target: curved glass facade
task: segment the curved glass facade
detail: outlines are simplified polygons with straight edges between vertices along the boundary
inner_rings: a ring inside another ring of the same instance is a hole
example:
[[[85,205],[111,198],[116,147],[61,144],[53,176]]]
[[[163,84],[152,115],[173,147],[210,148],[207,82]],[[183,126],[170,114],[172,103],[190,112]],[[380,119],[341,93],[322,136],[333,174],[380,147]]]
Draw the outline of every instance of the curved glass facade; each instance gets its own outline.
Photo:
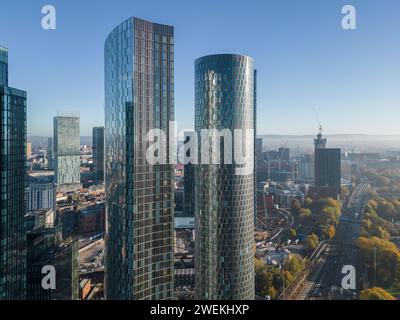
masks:
[[[173,295],[173,239],[174,173],[172,165],[149,165],[145,158],[148,143],[143,140],[150,129],[159,128],[167,133],[169,121],[174,121],[174,74],[173,27],[157,24],[134,18],[130,18],[119,25],[111,32],[105,43],[105,155],[106,211],[107,215],[106,230],[106,299],[171,299]]]
[[[196,280],[195,284],[197,299],[248,300],[254,299],[254,257],[252,249],[254,242],[254,160],[246,165],[251,167],[247,174],[236,174],[240,164],[200,164],[195,169],[196,182],[195,195],[196,233],[195,256]],[[196,131],[200,137],[201,129],[247,129],[254,130],[255,94],[255,72],[252,58],[239,55],[213,55],[200,58],[195,62],[195,121]],[[244,148],[249,147],[251,159],[254,159],[254,135],[251,139],[246,137],[243,142]]]

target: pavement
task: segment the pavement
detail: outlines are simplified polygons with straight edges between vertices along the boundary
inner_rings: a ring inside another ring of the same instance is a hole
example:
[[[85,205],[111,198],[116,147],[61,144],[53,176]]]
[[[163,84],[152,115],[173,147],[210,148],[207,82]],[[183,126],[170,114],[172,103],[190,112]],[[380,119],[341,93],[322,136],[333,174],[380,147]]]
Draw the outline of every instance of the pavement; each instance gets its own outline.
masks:
[[[104,239],[101,239],[84,248],[80,249],[79,256],[80,271],[84,273],[90,271],[95,271],[98,269],[103,267],[104,263]]]

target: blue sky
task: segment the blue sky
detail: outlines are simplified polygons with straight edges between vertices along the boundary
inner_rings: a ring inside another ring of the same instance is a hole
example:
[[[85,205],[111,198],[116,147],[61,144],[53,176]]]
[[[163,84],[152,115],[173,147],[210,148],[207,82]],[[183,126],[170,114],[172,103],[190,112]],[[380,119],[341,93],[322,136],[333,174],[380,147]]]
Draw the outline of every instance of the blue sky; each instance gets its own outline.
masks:
[[[400,1],[396,0],[228,0],[141,0],[46,0],[0,0],[0,44],[9,48],[9,71],[10,85],[28,91],[28,135],[52,135],[52,117],[60,110],[75,110],[81,113],[81,135],[90,135],[92,126],[102,125],[104,120],[103,57],[103,43],[108,34],[118,23],[131,16],[175,26],[175,97],[176,115],[180,128],[193,127],[194,105],[194,60],[203,55],[215,53],[239,53],[253,56],[258,70],[258,133],[271,134],[315,134],[318,126],[312,108],[316,108],[327,133],[400,134]],[[57,12],[57,30],[46,31],[41,28],[41,7],[47,4],[55,5]],[[357,30],[342,30],[341,25],[341,7],[346,4],[353,4],[357,11]]]

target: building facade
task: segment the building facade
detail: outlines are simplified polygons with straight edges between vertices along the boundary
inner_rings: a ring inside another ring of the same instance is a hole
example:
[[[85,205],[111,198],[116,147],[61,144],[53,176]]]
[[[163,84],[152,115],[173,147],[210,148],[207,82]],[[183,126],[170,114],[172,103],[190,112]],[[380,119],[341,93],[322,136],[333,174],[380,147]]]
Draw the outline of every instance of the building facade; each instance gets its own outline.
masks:
[[[72,238],[69,240],[64,242],[59,246],[57,248],[52,259],[53,264],[57,272],[57,285],[55,290],[52,290],[52,299],[59,300],[79,300],[79,244],[77,239]]]
[[[341,189],[341,149],[331,149],[326,148],[322,149],[315,149],[315,185],[319,194],[332,197],[337,198],[340,193]]]
[[[239,55],[213,55],[197,59],[195,63],[195,130],[201,138],[198,154],[202,154],[202,145],[206,143],[201,133],[203,129],[229,130],[232,132],[234,149],[223,153],[223,164],[208,164],[202,163],[196,166],[195,171],[196,186],[195,191],[196,242],[195,247],[195,258],[196,280],[195,284],[196,298],[204,300],[254,300],[254,260],[252,247],[254,243],[254,209],[255,203],[254,165],[255,73],[252,58]],[[249,154],[244,165],[233,162],[224,164],[229,153],[237,154],[236,143]],[[246,135],[241,144],[234,135],[233,129],[251,130],[252,134],[251,138]],[[210,147],[209,151],[213,157],[220,149],[224,149],[227,142],[224,136],[224,146]],[[243,172],[238,170],[246,168]]]
[[[5,299],[10,300],[25,299],[26,293],[26,237],[24,225],[25,203],[26,147],[26,130],[27,96],[26,92],[12,88],[8,86],[8,52],[6,48],[0,47],[0,147],[1,195],[0,206],[1,210],[0,229],[0,300]]]
[[[104,181],[104,127],[95,127],[94,126],[92,135],[93,143],[92,141],[93,155],[93,159],[94,171],[96,175],[96,179],[99,181]]]
[[[315,167],[314,154],[307,154],[303,156],[303,157],[299,159],[298,166],[298,180],[304,183],[310,183],[314,181]]]
[[[150,129],[159,128],[169,137],[169,121],[174,121],[174,40],[173,27],[149,22],[136,18],[130,18],[118,25],[108,36],[105,43],[105,174],[106,196],[106,258],[105,291],[106,299],[173,299],[173,277],[174,249],[173,245],[174,209],[174,165],[164,164],[150,165],[146,158],[146,152],[149,145],[145,138]],[[170,146],[168,142],[165,150],[168,155]]]
[[[187,216],[194,216],[195,198],[195,181],[194,170],[195,164],[189,163],[184,165],[184,214]],[[196,132],[185,132],[185,143],[187,143],[193,138],[193,135],[196,135]],[[192,156],[190,154],[191,150],[189,150],[186,155],[188,157]]]
[[[80,121],[79,116],[60,113],[57,117],[54,117],[53,126],[54,131],[53,140],[53,151],[55,176],[55,180],[58,187],[70,188],[73,189],[80,185]]]
[[[28,175],[28,186],[26,196],[26,209],[29,211],[44,209],[53,209],[55,212],[56,202],[56,189],[54,179],[54,175],[48,175],[46,170],[43,174],[37,173],[32,173]]]

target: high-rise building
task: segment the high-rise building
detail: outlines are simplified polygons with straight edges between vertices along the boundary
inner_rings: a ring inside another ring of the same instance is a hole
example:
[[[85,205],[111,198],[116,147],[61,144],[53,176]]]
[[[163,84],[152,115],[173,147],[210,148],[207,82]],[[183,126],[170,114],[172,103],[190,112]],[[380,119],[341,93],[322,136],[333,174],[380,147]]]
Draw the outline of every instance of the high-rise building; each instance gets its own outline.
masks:
[[[105,293],[107,299],[173,299],[173,280],[174,250],[173,243],[174,221],[174,166],[170,164],[161,164],[151,165],[145,157],[149,144],[145,138],[149,130],[157,128],[162,130],[167,136],[166,154],[170,155],[169,122],[174,120],[174,38],[173,27],[149,22],[136,18],[129,18],[116,27],[108,36],[105,43],[105,167],[106,203],[106,256]],[[166,163],[171,163],[169,156]]]
[[[262,162],[263,158],[263,139],[261,138],[256,138],[255,150],[256,162],[257,163]]]
[[[28,174],[27,194],[26,203],[26,209],[29,211],[44,209],[51,209],[55,210],[56,204],[56,190],[54,180],[54,175],[48,173],[51,171],[45,171],[41,172],[32,172]]]
[[[198,299],[243,300],[254,299],[254,257],[252,248],[254,243],[254,148],[255,72],[252,58],[240,55],[221,54],[202,57],[195,61],[195,130],[201,138],[199,152],[208,142],[203,140],[202,129],[227,130],[231,132],[232,143],[235,147],[232,153],[241,153],[240,149],[245,150],[248,156],[244,164],[227,161],[231,151],[219,152],[228,145],[225,135],[220,145],[215,147],[207,147],[212,157],[224,154],[219,164],[200,163],[195,169],[196,186],[195,190],[196,202],[195,208],[196,224],[195,262],[196,276],[195,291]],[[252,137],[241,135],[243,139],[241,144],[235,134],[234,129],[252,132]],[[240,147],[236,151],[236,145]]]
[[[8,86],[8,52],[7,48],[0,46],[0,86]]]
[[[26,145],[26,152],[27,158],[28,160],[31,156],[32,154],[32,144],[29,140]]]
[[[104,127],[95,127],[93,128],[92,139],[93,159],[94,171],[96,175],[96,179],[99,181],[104,181]]]
[[[321,126],[316,139],[314,139],[315,150],[314,159],[314,166],[315,174],[314,172],[315,185],[317,193],[322,196],[327,196],[335,198],[339,196],[341,189],[341,149],[326,148],[327,144],[327,139],[323,137],[322,133],[323,131]]]
[[[184,212],[186,216],[194,216],[195,198],[195,190],[194,163],[189,163],[184,165]],[[196,132],[185,132],[185,143],[189,143],[192,138],[194,138],[193,135],[196,135]],[[194,151],[188,150],[186,155],[189,159],[191,157],[190,153]]]
[[[61,244],[56,250],[53,257],[53,264],[58,274],[56,289],[52,291],[52,299],[61,300],[79,300],[79,245],[77,239],[71,238]]]
[[[53,155],[53,138],[51,137],[48,138],[47,153],[48,169],[52,170],[53,168],[54,170],[53,163],[54,162]]]
[[[66,112],[54,117],[53,126],[54,131],[53,140],[53,151],[55,175],[55,180],[59,189],[70,190],[78,189],[80,185],[80,125],[79,116]]]
[[[341,149],[334,149],[325,148],[321,149],[315,149],[315,185],[319,194],[332,197],[337,198],[340,193],[341,189]]]
[[[26,149],[26,128],[27,96],[26,92],[12,88],[8,86],[8,52],[6,48],[0,46],[0,146],[1,198],[0,206],[1,210],[0,229],[0,299],[25,299],[26,293],[26,237],[24,225],[25,201]]]
[[[303,157],[299,159],[298,168],[298,180],[299,180],[304,183],[309,183],[314,181],[315,168],[314,155],[312,154],[307,154],[303,156]]]
[[[319,132],[316,139],[314,139],[315,150],[316,149],[321,149],[326,148],[327,140],[326,138],[323,138],[323,129],[320,125]]]

